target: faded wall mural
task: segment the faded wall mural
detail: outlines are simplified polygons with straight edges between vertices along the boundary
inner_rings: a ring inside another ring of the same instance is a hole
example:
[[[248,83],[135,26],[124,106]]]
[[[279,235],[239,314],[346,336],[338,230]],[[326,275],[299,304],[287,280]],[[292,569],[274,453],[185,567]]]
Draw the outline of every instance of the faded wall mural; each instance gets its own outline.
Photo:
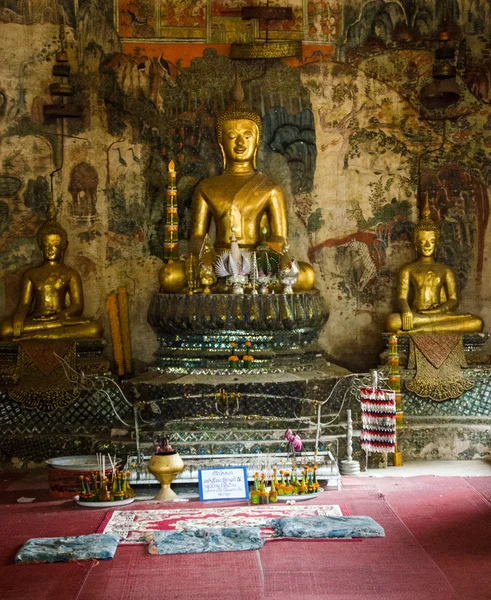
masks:
[[[291,0],[280,4],[293,7],[294,21],[272,25],[268,34],[276,39],[303,39],[302,56],[283,60],[233,61],[228,58],[230,43],[264,38],[266,24],[242,21],[239,8],[251,2],[147,0],[57,0],[41,1],[0,0],[0,315],[14,309],[21,273],[38,260],[34,233],[47,214],[52,178],[55,201],[70,241],[65,260],[82,274],[86,298],[86,313],[103,322],[109,340],[105,295],[125,284],[130,292],[133,353],[136,359],[148,364],[158,343],[145,318],[151,294],[158,289],[157,275],[161,266],[167,165],[171,158],[176,163],[181,237],[187,237],[192,192],[200,180],[221,170],[221,160],[214,133],[216,112],[223,108],[236,70],[242,79],[247,101],[263,116],[264,132],[257,166],[283,183],[288,195],[292,247],[299,258],[313,262],[331,316],[320,340],[331,357],[354,370],[376,365],[385,318],[392,310],[396,272],[414,257],[410,239],[419,199],[428,191],[436,217],[443,221],[440,258],[452,266],[458,274],[465,309],[481,315],[491,328],[489,260],[489,197],[491,190],[491,40],[491,8],[487,0],[420,0],[323,1]],[[60,126],[43,122],[43,104],[50,103],[49,88],[58,41],[60,19],[66,23],[66,39],[77,103],[84,108],[83,118],[66,123],[63,157]],[[450,33],[455,48],[459,102],[444,110],[427,110],[420,101],[421,88],[430,81],[442,22]]]

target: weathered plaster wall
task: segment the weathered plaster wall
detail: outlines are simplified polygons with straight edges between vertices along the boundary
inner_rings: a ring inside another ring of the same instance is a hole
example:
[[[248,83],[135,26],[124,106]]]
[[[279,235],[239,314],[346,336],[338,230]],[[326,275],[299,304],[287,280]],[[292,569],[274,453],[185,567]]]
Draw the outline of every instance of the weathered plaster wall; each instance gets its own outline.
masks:
[[[234,62],[228,58],[229,42],[265,34],[261,28],[251,33],[236,15],[241,2],[202,2],[194,14],[191,5],[178,15],[172,2],[132,1],[119,3],[116,18],[111,3],[94,0],[33,1],[2,0],[0,8],[0,315],[11,312],[16,303],[21,272],[38,261],[34,234],[47,213],[51,173],[61,165],[61,126],[43,124],[42,105],[51,102],[48,91],[57,43],[56,14],[65,14],[70,65],[85,118],[66,124],[63,168],[53,176],[55,198],[70,241],[65,261],[82,272],[87,314],[103,323],[109,339],[105,294],[125,284],[131,296],[132,349],[137,360],[151,362],[157,339],[146,322],[146,312],[162,261],[162,224],[168,159],[176,160],[182,238],[188,232],[191,195],[198,181],[222,168],[214,134],[215,112],[225,106],[235,67],[243,80],[247,99],[264,118],[264,135],[258,166],[283,182],[288,196],[292,245],[300,259],[313,261],[331,316],[320,340],[332,356],[353,369],[375,365],[386,315],[392,311],[396,272],[413,257],[410,235],[417,213],[417,186],[429,191],[437,216],[444,220],[440,257],[456,269],[462,289],[463,309],[478,313],[491,324],[488,215],[491,186],[491,45],[485,34],[491,30],[490,3],[477,0],[447,1],[447,16],[459,25],[458,78],[462,99],[448,114],[446,142],[441,149],[424,156],[418,178],[418,157],[442,144],[442,121],[420,108],[419,91],[430,79],[442,3],[433,0],[294,2],[295,27],[274,32],[278,38],[306,40],[302,60]],[[170,42],[177,33],[194,44]]]

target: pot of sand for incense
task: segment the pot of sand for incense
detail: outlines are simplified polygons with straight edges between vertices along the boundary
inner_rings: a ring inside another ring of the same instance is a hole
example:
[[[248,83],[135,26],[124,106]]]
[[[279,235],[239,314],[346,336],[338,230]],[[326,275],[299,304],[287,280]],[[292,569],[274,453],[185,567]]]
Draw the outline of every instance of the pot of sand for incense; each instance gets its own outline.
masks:
[[[184,470],[184,463],[178,452],[173,450],[167,442],[162,449],[159,445],[156,452],[150,458],[148,465],[148,471],[161,483],[161,488],[154,498],[154,500],[163,501],[172,501],[178,496],[171,488],[171,484],[177,475]]]

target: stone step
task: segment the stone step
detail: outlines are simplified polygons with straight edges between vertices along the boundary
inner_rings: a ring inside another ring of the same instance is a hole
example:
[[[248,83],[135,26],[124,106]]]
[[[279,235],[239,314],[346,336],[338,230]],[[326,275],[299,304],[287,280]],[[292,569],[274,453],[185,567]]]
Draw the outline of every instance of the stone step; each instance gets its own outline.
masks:
[[[200,431],[210,429],[218,430],[221,429],[232,429],[249,430],[253,429],[270,430],[281,430],[292,429],[296,431],[315,427],[315,418],[280,418],[268,416],[269,417],[214,417],[172,420],[165,422],[165,429],[169,431]],[[153,422],[151,427],[155,427],[157,423]]]
[[[161,438],[167,438],[171,440],[186,442],[218,440],[216,441],[243,440],[260,439],[285,440],[285,429],[259,429],[255,428],[247,429],[237,429],[232,427],[219,429],[211,428],[192,431],[183,429],[175,430],[166,427],[163,429],[157,429],[143,430],[140,435],[141,442],[152,441]],[[317,428],[300,428],[296,427],[291,429],[300,436],[302,440],[315,439],[317,434]],[[332,427],[321,427],[320,434],[323,437],[327,436],[338,437],[345,434],[345,428],[341,425],[334,430]]]
[[[166,437],[171,441],[187,443],[210,441],[223,441],[223,442],[240,440],[247,441],[253,440],[262,441],[277,441],[287,444],[284,434],[285,430],[227,430],[207,430],[196,432],[186,432],[166,431]],[[316,438],[316,429],[304,430],[295,429],[294,431],[298,433],[303,442],[312,441]],[[321,429],[320,438],[324,439],[337,439],[338,436],[330,434]]]
[[[197,455],[226,454],[243,454],[248,453],[255,454],[259,453],[270,454],[284,453],[287,449],[287,444],[284,439],[278,440],[269,438],[259,439],[258,438],[247,440],[239,436],[235,439],[223,440],[212,439],[208,440],[183,441],[169,436],[169,441],[173,447],[181,454]],[[338,439],[332,436],[322,436],[319,440],[319,451],[330,451],[337,457]],[[304,451],[313,452],[315,449],[315,439],[303,440]],[[147,443],[142,443],[141,448],[151,452],[155,446]]]

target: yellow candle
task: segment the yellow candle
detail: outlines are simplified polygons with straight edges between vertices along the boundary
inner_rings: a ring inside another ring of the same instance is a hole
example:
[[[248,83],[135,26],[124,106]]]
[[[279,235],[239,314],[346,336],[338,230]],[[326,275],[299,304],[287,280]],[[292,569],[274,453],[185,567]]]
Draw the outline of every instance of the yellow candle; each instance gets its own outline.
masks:
[[[176,177],[175,164],[173,160],[171,160],[168,165],[168,181],[169,187],[174,188],[176,185]]]
[[[118,375],[121,376],[125,374],[123,345],[121,331],[120,321],[118,311],[118,306],[116,294],[113,293],[106,296],[106,309],[109,318],[113,350],[113,355],[117,370]]]
[[[132,373],[131,344],[129,319],[128,296],[127,291],[125,287],[119,287],[117,293],[120,322],[125,368],[126,373]]]

